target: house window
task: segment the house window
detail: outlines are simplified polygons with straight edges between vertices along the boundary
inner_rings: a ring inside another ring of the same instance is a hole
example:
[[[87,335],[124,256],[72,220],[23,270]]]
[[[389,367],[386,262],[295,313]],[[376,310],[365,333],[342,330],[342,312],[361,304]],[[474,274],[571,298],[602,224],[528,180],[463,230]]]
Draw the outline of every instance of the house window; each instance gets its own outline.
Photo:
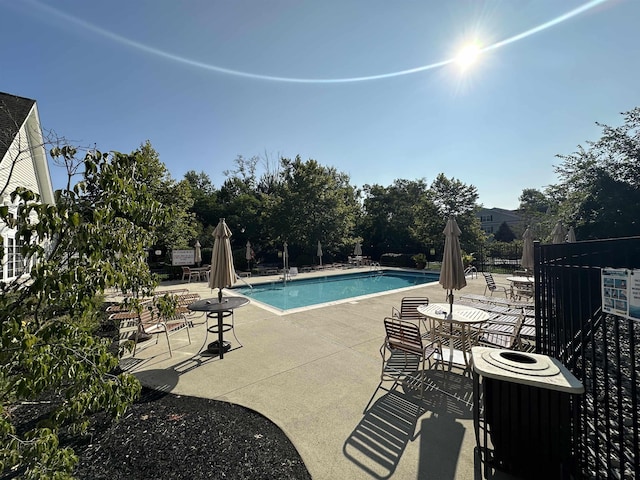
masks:
[[[21,253],[21,248],[23,243],[21,240],[17,240],[13,237],[5,237],[4,242],[6,246],[5,256],[6,276],[7,280],[17,277],[23,274],[25,270],[24,258]],[[2,270],[4,274],[4,267]]]
[[[487,215],[485,216],[481,216],[480,219],[481,222],[491,222],[492,220],[492,215]]]

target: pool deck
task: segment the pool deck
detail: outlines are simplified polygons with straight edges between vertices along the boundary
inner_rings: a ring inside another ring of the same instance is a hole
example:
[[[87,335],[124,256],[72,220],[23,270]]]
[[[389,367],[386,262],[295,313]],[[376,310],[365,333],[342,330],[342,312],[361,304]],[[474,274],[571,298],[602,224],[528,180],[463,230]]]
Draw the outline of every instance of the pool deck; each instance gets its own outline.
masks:
[[[458,371],[444,372],[440,369],[429,371],[430,379],[458,399],[432,389],[426,391],[422,400],[411,390],[385,382],[380,389],[381,346],[384,336],[383,320],[404,296],[426,296],[433,302],[445,302],[445,292],[438,283],[413,287],[390,293],[379,293],[362,298],[280,314],[252,303],[235,311],[235,332],[244,346],[240,349],[229,332],[224,339],[232,341],[232,348],[221,361],[217,356],[198,355],[206,341],[203,319],[195,318],[189,346],[184,331],[171,336],[173,358],[169,356],[164,340],[137,353],[135,361],[126,363],[144,385],[181,395],[204,397],[239,404],[259,412],[277,424],[292,441],[315,480],[352,479],[482,479],[481,468],[474,454],[475,440],[471,407],[467,403],[471,398],[471,379]],[[205,282],[164,282],[158,290],[186,288],[204,298],[217,297],[217,290],[211,291]],[[468,285],[460,293],[484,293],[485,281],[481,278],[467,278]],[[369,266],[344,270],[337,269],[299,274],[297,278],[369,270]],[[277,276],[244,278],[249,283],[278,280]],[[491,478],[506,479],[511,477],[496,472]],[[494,274],[495,281],[505,284],[504,276]]]

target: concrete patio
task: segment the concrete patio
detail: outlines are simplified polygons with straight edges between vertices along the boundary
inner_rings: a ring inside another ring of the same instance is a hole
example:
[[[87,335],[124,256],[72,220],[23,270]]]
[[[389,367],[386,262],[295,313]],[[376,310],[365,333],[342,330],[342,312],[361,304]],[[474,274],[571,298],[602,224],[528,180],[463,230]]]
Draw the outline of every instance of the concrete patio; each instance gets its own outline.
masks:
[[[199,354],[204,344],[213,340],[213,334],[206,341],[203,317],[195,318],[189,346],[185,332],[171,336],[173,358],[169,356],[164,340],[139,352],[135,359],[124,362],[144,385],[181,395],[197,396],[236,403],[257,411],[276,423],[293,442],[314,479],[483,479],[474,451],[475,443],[471,405],[471,379],[457,371],[430,370],[429,378],[449,395],[433,389],[426,391],[422,400],[416,392],[387,382],[380,389],[381,346],[384,336],[383,320],[404,296],[427,296],[431,302],[444,302],[446,292],[436,283],[329,305],[288,314],[276,314],[252,303],[235,311],[235,332],[244,346],[240,349],[229,332],[224,339],[232,341],[232,348],[221,361],[217,356]],[[185,287],[204,298],[216,297],[204,282],[172,282],[163,284],[159,290]],[[467,278],[468,286],[459,293],[484,293],[485,281],[481,278]],[[246,279],[250,282],[270,281],[278,277],[255,277]],[[304,273],[297,278],[303,278],[320,273]],[[490,478],[512,478],[497,473]],[[496,281],[506,282],[497,274]],[[345,273],[341,269],[328,272]]]

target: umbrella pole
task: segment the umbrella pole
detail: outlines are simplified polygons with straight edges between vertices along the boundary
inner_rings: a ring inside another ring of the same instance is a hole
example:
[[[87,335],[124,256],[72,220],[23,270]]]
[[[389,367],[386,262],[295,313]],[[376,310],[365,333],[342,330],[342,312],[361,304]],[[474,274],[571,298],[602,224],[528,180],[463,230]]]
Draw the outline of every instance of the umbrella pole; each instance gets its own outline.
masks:
[[[219,303],[222,303],[222,288],[219,288],[218,297]]]
[[[448,298],[450,306],[449,316],[450,315],[452,315],[453,304],[454,300],[453,289],[449,290]]]

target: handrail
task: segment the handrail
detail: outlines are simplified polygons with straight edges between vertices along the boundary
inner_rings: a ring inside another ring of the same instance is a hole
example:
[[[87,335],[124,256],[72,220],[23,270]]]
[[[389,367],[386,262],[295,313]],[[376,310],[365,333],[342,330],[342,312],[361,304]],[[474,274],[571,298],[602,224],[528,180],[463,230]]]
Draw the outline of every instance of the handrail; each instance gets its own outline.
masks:
[[[236,273],[236,280],[238,280],[245,284],[246,285],[250,288],[253,289],[253,286],[250,284]]]

